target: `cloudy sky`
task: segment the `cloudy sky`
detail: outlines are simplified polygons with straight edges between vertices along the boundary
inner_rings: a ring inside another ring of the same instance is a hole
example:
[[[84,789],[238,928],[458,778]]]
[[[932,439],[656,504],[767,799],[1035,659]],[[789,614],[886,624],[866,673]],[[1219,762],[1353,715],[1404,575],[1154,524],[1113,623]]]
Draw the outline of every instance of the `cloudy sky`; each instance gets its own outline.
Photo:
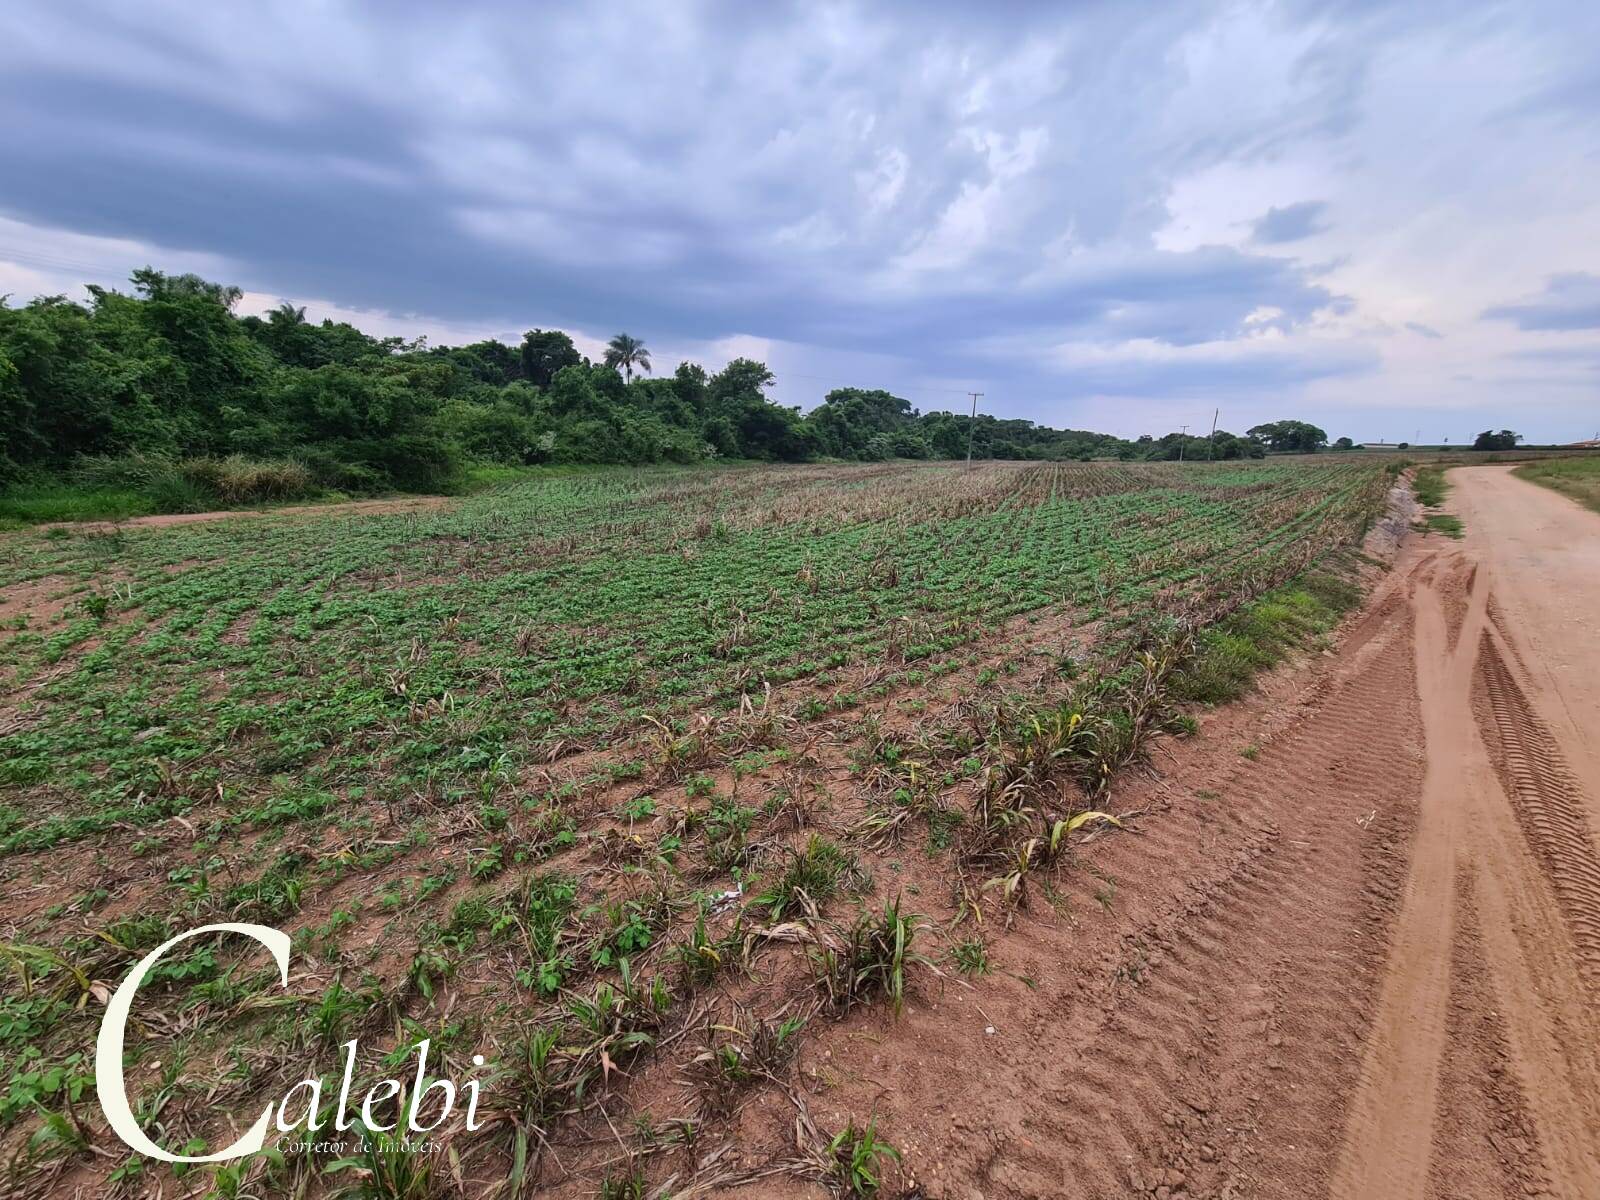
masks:
[[[887,386],[924,408],[960,408],[969,387],[996,413],[1126,434],[1206,427],[1218,406],[1226,429],[1291,415],[1361,439],[1452,441],[1507,424],[1540,441],[1594,436],[1600,420],[1600,8],[1589,2],[1121,4],[631,4],[197,3],[92,4],[55,0],[0,7],[0,291],[22,297],[120,281],[137,265],[196,271],[246,288],[249,310],[287,299],[376,331],[451,341],[561,326],[590,349],[621,328],[653,346],[658,371],[687,356],[714,366],[739,353],[764,358],[779,375],[778,398],[809,407],[834,385]]]

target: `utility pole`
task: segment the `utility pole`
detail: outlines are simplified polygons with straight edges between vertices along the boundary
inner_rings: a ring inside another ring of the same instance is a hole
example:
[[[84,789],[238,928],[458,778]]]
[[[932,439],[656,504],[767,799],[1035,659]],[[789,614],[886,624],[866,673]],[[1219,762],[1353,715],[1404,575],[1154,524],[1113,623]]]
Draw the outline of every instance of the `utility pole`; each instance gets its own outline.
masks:
[[[975,422],[978,400],[985,394],[980,392],[969,392],[972,399],[972,413],[969,425],[969,433],[966,465],[969,470],[972,462],[973,440],[975,429]]]
[[[1184,453],[1188,424],[1186,423],[1181,425],[1180,449],[1179,462],[1184,462]]]
[[[1214,408],[1214,416],[1208,443],[1208,461],[1214,461],[1215,434],[1220,412],[1220,408]]]

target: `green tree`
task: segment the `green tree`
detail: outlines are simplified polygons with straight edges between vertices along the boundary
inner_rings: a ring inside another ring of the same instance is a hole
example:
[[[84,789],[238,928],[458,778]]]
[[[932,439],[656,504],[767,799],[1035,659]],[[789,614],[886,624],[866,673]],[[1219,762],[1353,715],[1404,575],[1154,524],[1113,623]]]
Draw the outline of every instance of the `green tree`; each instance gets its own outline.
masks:
[[[704,416],[709,400],[708,376],[704,368],[697,364],[683,361],[677,368],[672,381],[672,385],[680,400],[697,415]]]
[[[563,368],[578,366],[584,361],[568,335],[560,331],[536,329],[525,333],[520,352],[522,377],[537,387],[547,388]]]
[[[1274,451],[1288,453],[1313,453],[1325,447],[1328,441],[1327,433],[1317,426],[1297,420],[1283,420],[1258,425],[1247,430],[1247,436],[1262,440]]]
[[[1506,429],[1502,429],[1498,433],[1487,430],[1480,432],[1475,439],[1473,445],[1473,450],[1506,450],[1515,449],[1517,444],[1523,439],[1522,435]]]
[[[192,273],[169,276],[149,266],[134,271],[130,278],[138,292],[149,300],[173,301],[194,298],[205,299],[231,312],[244,293],[238,286],[216,284]]]
[[[608,343],[604,358],[605,366],[621,370],[627,380],[631,381],[635,369],[648,373],[652,370],[649,351],[643,342],[626,333],[618,333]]]
[[[820,452],[831,456],[864,460],[875,460],[901,456],[896,449],[908,436],[922,447],[922,453],[908,456],[922,457],[926,455],[926,444],[914,431],[915,411],[909,402],[886,391],[846,388],[830,391],[822,403],[807,416]]]

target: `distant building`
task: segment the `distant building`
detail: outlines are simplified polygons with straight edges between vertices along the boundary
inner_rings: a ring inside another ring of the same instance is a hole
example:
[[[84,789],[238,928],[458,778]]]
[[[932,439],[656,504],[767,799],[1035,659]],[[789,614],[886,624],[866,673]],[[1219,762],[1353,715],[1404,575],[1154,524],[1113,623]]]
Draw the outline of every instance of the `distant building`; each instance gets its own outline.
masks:
[[[1390,443],[1382,441],[1377,441],[1373,442],[1358,443],[1360,449],[1383,450],[1397,450],[1401,447],[1396,443]]]
[[[1586,448],[1595,449],[1600,448],[1600,439],[1589,439],[1568,444],[1568,448]]]

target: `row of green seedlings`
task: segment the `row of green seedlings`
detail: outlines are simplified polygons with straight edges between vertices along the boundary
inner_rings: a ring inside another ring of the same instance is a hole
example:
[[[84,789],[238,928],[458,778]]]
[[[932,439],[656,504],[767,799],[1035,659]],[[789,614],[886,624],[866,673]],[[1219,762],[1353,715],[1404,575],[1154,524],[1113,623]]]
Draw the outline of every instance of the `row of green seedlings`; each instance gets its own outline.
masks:
[[[259,878],[228,890],[223,902],[235,916],[277,918],[296,909],[302,884],[298,877],[304,856],[284,854]],[[757,901],[770,906],[774,919],[783,915],[796,894],[805,895],[807,890],[825,898],[829,889],[816,876],[827,873],[828,843],[813,842],[800,854],[772,894]],[[594,966],[602,967],[647,943],[649,933],[642,928],[637,902],[617,902],[606,907],[613,934],[594,937]],[[562,962],[553,933],[535,919],[531,930],[525,931],[538,982],[524,977],[524,982],[548,992],[559,986]],[[708,824],[714,871],[738,866],[736,860],[745,854],[739,816],[719,820],[714,810]],[[437,950],[424,950],[413,963],[409,978],[412,988],[430,1002],[436,982],[448,976],[451,967],[446,956]],[[829,994],[849,997],[863,986],[860,971],[850,966],[861,958],[851,942],[833,962]],[[475,930],[496,919],[478,902],[468,902],[459,907],[443,940],[443,949],[451,948],[450,941]],[[125,956],[150,943],[150,937],[140,936],[105,939]],[[326,999],[322,1017],[347,1001],[337,984]],[[702,919],[693,938],[702,957],[708,948]],[[897,982],[890,987],[898,1008],[903,987]],[[536,919],[541,903],[532,898],[526,907]],[[209,965],[179,964],[174,970],[209,969]],[[166,935],[165,925],[150,935],[158,942]],[[201,958],[210,953],[210,947],[198,947],[194,954]],[[708,752],[711,738],[700,737]],[[742,717],[754,716],[747,705]]]
[[[547,993],[557,991],[575,963],[574,946],[588,944],[590,965],[601,970],[645,950],[671,917],[674,903],[667,887],[658,880],[648,901],[611,901],[590,908],[605,915],[598,932],[579,932],[564,924],[574,905],[575,884],[531,880],[522,901],[523,918],[496,917],[482,901],[463,901],[437,945],[420,951],[410,970],[414,990],[426,999],[452,968],[447,950],[462,949],[474,930],[486,928],[497,934],[513,923],[520,933],[533,968],[519,974],[523,982]],[[803,848],[786,852],[786,864],[774,874],[769,885],[749,902],[749,908],[775,922],[802,913],[815,916],[816,906],[847,886],[862,887],[863,880],[848,881],[854,861],[832,843],[813,837]],[[713,871],[749,865],[748,827],[756,812],[721,800],[699,814],[678,813],[667,836],[676,842],[697,828],[706,832],[707,866]],[[841,948],[824,951],[822,976],[831,1002],[838,1005],[873,989],[868,924],[854,926]],[[685,989],[707,983],[739,940],[741,922],[717,940],[708,932],[703,905],[686,940],[673,949]],[[884,986],[898,1008],[904,993],[904,953],[897,968],[886,973]],[[651,814],[639,807],[627,814],[633,819]],[[903,926],[898,937],[903,952],[907,937]]]
[[[619,961],[617,982],[597,984],[592,995],[566,993],[564,1003],[514,1043],[492,1085],[497,1096],[518,1098],[494,1112],[492,1127],[506,1135],[511,1195],[536,1175],[554,1125],[600,1103],[633,1060],[657,1044],[673,1001],[710,980],[724,963],[739,955],[748,969],[757,938],[744,932],[742,919],[720,938],[710,936],[702,911],[689,937],[672,949],[679,970],[675,987],[659,975],[647,987],[638,981],[626,959]],[[913,948],[924,922],[891,901],[878,913],[864,913],[833,937],[821,936],[810,958],[818,999],[815,1008],[841,1013],[874,999],[886,998],[897,1013],[905,1001],[907,971],[915,965],[933,965]],[[737,1008],[732,1023],[707,1025],[704,1050],[690,1065],[701,1084],[701,1119],[717,1116],[745,1089],[762,1079],[773,1079],[791,1056],[809,1014],[762,1021]],[[797,851],[772,887],[751,902],[769,919],[816,913],[811,894],[833,896],[853,868],[845,854],[830,843],[814,838]],[[830,1140],[837,1168],[828,1177],[840,1194],[870,1195],[875,1188],[870,1162],[892,1153],[872,1129],[852,1125]],[[328,1015],[342,1003],[337,985],[313,1020],[323,1041],[344,1036],[349,1025]],[[694,1124],[683,1121],[672,1138],[653,1131],[639,1157],[693,1140]],[[630,1157],[626,1172],[614,1180],[642,1179],[643,1171]],[[395,1195],[427,1195],[426,1191],[405,1191]]]
[[[801,847],[785,849],[782,867],[773,871],[764,890],[756,891],[730,929],[716,938],[708,930],[705,905],[699,907],[692,930],[673,950],[683,991],[706,985],[732,956],[749,965],[758,932],[743,933],[746,914],[781,927],[818,919],[818,906],[845,890],[862,890],[870,884],[849,854],[827,840],[812,835]],[[896,901],[879,916],[858,919],[833,943],[822,944],[813,954],[814,979],[826,1007],[841,1011],[877,994],[888,997],[897,1013],[904,1001],[906,966],[927,961],[910,948],[921,922],[902,914]],[[750,1051],[726,1043],[708,1047],[702,1071],[720,1070],[725,1075],[715,1093],[724,1097],[738,1094],[735,1085],[752,1077],[751,1062],[766,1063],[771,1057],[763,1047],[786,1047],[799,1024],[764,1026],[747,1029]],[[737,807],[731,800],[719,802],[694,819],[705,831],[708,863],[712,870],[749,863],[745,834],[755,810]],[[549,922],[536,922],[527,935],[531,957],[550,967],[559,961],[558,936]],[[683,813],[670,826],[678,835],[693,831]],[[643,936],[631,945],[618,944],[618,949],[643,951]],[[605,955],[590,954],[594,966],[605,966]],[[609,945],[611,939],[596,935],[592,945]],[[660,903],[657,910],[670,917],[670,904]],[[611,914],[613,927],[627,928]],[[552,980],[559,975],[560,966],[549,973]],[[771,928],[759,930],[764,941]]]

